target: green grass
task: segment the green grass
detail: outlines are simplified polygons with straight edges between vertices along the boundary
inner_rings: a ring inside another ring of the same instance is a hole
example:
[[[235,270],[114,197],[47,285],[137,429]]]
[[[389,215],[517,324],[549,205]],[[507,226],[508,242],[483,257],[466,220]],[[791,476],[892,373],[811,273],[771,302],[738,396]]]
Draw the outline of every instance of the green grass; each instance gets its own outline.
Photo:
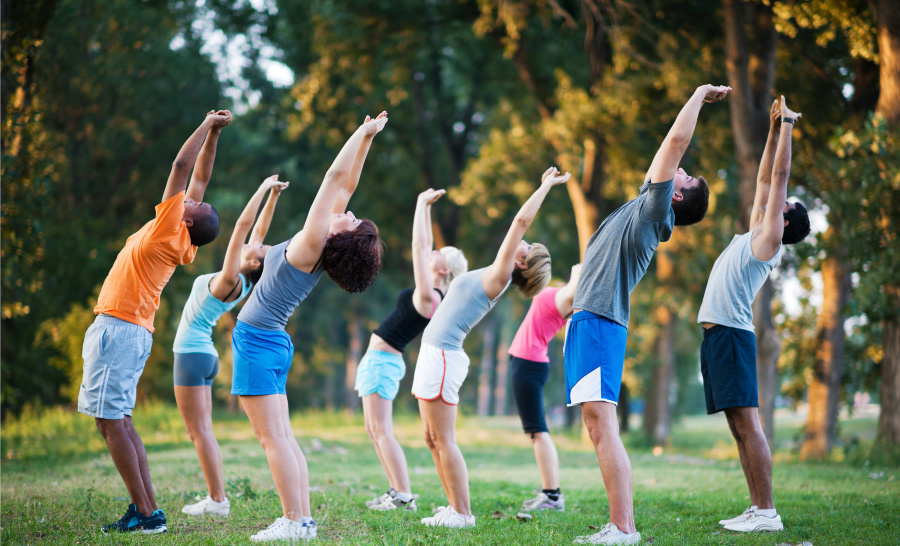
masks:
[[[206,492],[197,461],[175,408],[156,403],[136,410],[136,424],[146,444],[159,502],[168,514],[169,533],[159,536],[102,536],[98,526],[118,519],[128,503],[125,489],[90,418],[63,410],[32,412],[4,424],[2,434],[2,499],[0,540],[4,544],[82,544],[113,543],[246,544],[248,536],[272,522],[281,511],[264,455],[243,415],[216,415],[216,432],[222,446],[233,516],[226,519],[188,519],[179,508]],[[348,544],[569,544],[574,536],[588,533],[608,520],[606,496],[594,454],[577,434],[556,434],[562,466],[562,484],[567,500],[566,513],[540,513],[530,523],[490,516],[497,511],[513,516],[521,503],[539,484],[533,453],[515,418],[460,419],[459,440],[468,464],[476,529],[461,531],[427,529],[417,521],[446,501],[415,415],[399,416],[396,433],[406,449],[414,490],[421,494],[419,514],[367,512],[362,502],[382,493],[387,486],[380,466],[363,429],[361,416],[307,412],[293,417],[295,433],[308,458],[311,475],[313,514],[319,525],[320,542]],[[897,544],[900,539],[900,474],[897,469],[838,462],[799,464],[791,447],[802,419],[787,415],[779,417],[776,458],[774,476],[776,503],[787,529],[777,534],[737,535],[720,529],[716,520],[738,514],[748,503],[746,485],[722,416],[685,418],[675,429],[672,445],[656,456],[631,435],[627,438],[634,471],[636,522],[646,544],[783,544]],[[876,422],[870,417],[842,421],[842,431],[858,438],[861,446],[870,441]],[[837,459],[864,460],[840,449]]]

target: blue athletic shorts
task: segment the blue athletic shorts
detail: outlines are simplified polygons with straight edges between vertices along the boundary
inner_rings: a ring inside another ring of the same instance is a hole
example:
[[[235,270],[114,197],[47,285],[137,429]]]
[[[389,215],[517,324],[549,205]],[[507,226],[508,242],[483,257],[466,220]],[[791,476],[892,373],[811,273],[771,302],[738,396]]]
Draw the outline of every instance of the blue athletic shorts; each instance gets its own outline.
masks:
[[[259,329],[238,320],[232,334],[232,352],[233,362],[232,395],[261,395],[286,394],[285,386],[288,372],[292,362],[294,347],[289,335],[283,331],[272,331]]]
[[[174,385],[179,386],[191,387],[200,386],[211,386],[219,370],[219,359],[217,355],[196,352],[192,353],[181,353],[175,352],[173,373],[174,377]]]
[[[572,406],[591,401],[603,401],[612,403],[617,405],[621,386],[627,337],[627,329],[620,325],[596,314],[586,311],[580,311],[573,316],[567,331],[564,353],[567,396],[567,405]]]
[[[146,328],[108,315],[100,314],[86,331],[83,347],[83,378],[78,397],[78,412],[98,418],[115,420],[130,416],[135,405],[137,385],[151,351],[152,335]]]
[[[405,375],[406,366],[401,354],[375,350],[368,350],[360,361],[357,371],[355,387],[361,397],[377,393],[382,398],[386,400],[393,400],[396,396],[399,389],[400,382]]]
[[[708,415],[733,407],[758,407],[758,395],[756,361],[757,351],[755,334],[748,330],[719,325],[703,331],[703,341],[701,347],[701,373],[703,381]]]

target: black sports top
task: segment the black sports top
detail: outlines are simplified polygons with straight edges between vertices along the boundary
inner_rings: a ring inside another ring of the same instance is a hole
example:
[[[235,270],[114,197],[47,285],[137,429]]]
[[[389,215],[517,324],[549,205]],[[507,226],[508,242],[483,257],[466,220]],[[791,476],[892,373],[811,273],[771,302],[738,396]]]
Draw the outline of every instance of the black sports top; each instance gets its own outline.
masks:
[[[399,293],[395,310],[386,317],[373,332],[395,349],[402,352],[408,343],[422,332],[431,320],[423,316],[415,309],[412,299],[415,288],[408,288]],[[435,288],[442,298],[444,298],[444,293]]]

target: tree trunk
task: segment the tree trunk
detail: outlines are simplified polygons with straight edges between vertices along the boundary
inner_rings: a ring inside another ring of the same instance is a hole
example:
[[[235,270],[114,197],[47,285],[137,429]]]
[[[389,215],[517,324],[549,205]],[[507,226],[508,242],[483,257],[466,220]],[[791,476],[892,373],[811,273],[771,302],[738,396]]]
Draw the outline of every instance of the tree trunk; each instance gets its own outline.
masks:
[[[878,430],[876,440],[876,448],[885,451],[890,454],[900,455],[900,322],[896,317],[882,322],[883,334],[883,359],[881,365],[881,378],[880,405],[881,409],[878,422]],[[900,308],[900,292],[894,287],[891,299],[894,303],[895,309]]]
[[[493,366],[493,356],[495,333],[495,321],[490,319],[484,322],[483,330],[483,343],[479,377],[477,411],[479,416],[487,416],[490,414],[491,390],[491,378]]]
[[[354,314],[355,315],[348,318],[348,335],[349,341],[346,362],[345,391],[345,408],[351,414],[355,414],[360,406],[360,399],[355,390],[355,381],[357,370],[362,354],[363,337],[358,315]]]
[[[509,381],[509,356],[508,352],[510,343],[510,338],[509,328],[505,326],[501,318],[499,343],[497,344],[496,355],[497,360],[495,386],[494,391],[494,410],[493,414],[501,416],[507,414],[507,388]]]
[[[618,411],[620,433],[624,433],[629,431],[630,403],[630,394],[627,385],[623,382],[621,385],[619,398]]]
[[[734,89],[729,101],[739,175],[739,187],[741,210],[736,227],[740,233],[749,230],[749,221],[758,170],[768,131],[768,112],[771,105],[777,38],[771,6],[760,3],[750,3],[739,0],[723,0],[726,40],[726,62],[729,84]],[[754,323],[757,339],[757,371],[761,420],[768,442],[772,442],[774,421],[774,402],[777,386],[777,362],[781,347],[771,317],[771,300],[774,291],[771,280],[767,280],[754,301]]]
[[[877,23],[880,76],[879,80],[880,92],[876,111],[886,117],[890,127],[894,128],[900,126],[900,5],[894,0],[869,0],[876,15]]]
[[[800,455],[801,460],[816,459],[825,459],[829,454],[834,444],[838,413],[838,406],[841,387],[843,354],[845,336],[844,332],[845,310],[849,300],[851,286],[849,266],[837,257],[839,253],[832,253],[823,263],[821,272],[823,283],[823,306],[818,316],[817,333],[817,348],[815,359],[814,376],[809,386],[808,393],[809,410],[805,430],[805,436]],[[835,230],[837,226],[831,226],[830,230]]]
[[[656,311],[656,320],[658,327],[656,343],[657,363],[653,373],[645,407],[643,426],[645,432],[649,439],[656,445],[663,445],[667,443],[671,427],[671,409],[674,380],[675,357],[674,352],[675,330],[677,316],[664,306],[659,306]]]

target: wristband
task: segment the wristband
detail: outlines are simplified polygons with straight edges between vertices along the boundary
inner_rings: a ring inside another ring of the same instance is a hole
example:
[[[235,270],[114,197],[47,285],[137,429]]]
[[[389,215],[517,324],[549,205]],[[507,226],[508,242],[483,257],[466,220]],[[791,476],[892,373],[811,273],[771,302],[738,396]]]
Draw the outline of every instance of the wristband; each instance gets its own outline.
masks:
[[[781,120],[782,122],[786,122],[791,124],[793,126],[796,120],[792,118],[786,117],[782,117]]]

